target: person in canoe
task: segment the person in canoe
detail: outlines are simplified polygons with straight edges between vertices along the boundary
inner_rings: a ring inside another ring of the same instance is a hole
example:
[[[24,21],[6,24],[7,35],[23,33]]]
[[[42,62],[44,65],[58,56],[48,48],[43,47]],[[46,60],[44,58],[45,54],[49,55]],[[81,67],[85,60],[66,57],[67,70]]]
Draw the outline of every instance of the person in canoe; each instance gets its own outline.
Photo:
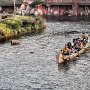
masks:
[[[83,40],[79,39],[81,38],[75,38],[77,39],[73,39],[73,48],[78,51],[82,49],[83,47]]]
[[[66,44],[65,47],[63,49],[63,55],[70,55],[70,50]]]
[[[89,42],[88,36],[89,37],[87,33],[83,33],[81,36],[81,37],[83,41],[83,45],[85,46],[87,42]]]
[[[70,53],[71,55],[71,53],[75,53],[76,51],[73,46],[71,42],[68,42],[67,45],[69,49]]]
[[[81,40],[81,44],[80,45],[81,49],[84,47],[83,40]]]
[[[73,48],[76,50],[78,50],[79,46],[79,43],[77,38],[75,39],[73,39]]]
[[[88,42],[88,37],[89,37],[87,33],[83,33],[81,36],[81,38],[87,42]]]
[[[71,42],[68,42],[67,45],[70,50],[72,47],[72,46]]]
[[[83,40],[78,40],[79,50],[80,50],[84,47]]]
[[[72,48],[70,50],[70,54],[75,53],[77,52],[76,48],[75,50],[73,45]]]

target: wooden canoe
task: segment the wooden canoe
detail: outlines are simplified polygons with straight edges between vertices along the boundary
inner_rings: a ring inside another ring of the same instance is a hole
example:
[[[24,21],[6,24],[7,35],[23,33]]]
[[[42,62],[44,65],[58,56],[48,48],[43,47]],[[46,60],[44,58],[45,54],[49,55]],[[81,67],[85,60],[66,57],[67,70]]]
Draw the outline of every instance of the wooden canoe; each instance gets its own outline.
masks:
[[[90,43],[87,43],[84,48],[83,48],[79,51],[75,53],[73,53],[70,55],[62,55],[62,57],[60,53],[58,56],[58,63],[62,63],[66,60],[71,60],[79,55],[80,55],[86,51],[86,50],[90,45]]]

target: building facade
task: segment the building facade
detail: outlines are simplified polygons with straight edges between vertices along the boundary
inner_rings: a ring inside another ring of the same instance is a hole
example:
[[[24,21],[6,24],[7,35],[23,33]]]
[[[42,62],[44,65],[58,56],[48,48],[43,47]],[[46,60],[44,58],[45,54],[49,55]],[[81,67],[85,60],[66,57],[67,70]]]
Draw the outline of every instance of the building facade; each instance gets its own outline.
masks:
[[[70,11],[70,12],[73,12],[74,15],[76,15],[81,12],[81,13],[86,13],[86,12],[89,12],[90,13],[90,0],[44,0],[44,5],[46,5],[46,6],[55,10],[57,9],[59,12],[62,8],[64,11],[68,11],[68,12]],[[71,11],[70,10],[71,10]]]
[[[14,0],[0,0],[0,6],[13,6],[14,2]],[[16,5],[20,5],[21,4],[23,0],[15,0],[16,4]]]
[[[72,13],[72,11],[74,15],[78,15],[76,14],[81,12],[82,13],[88,12],[89,14],[90,12],[90,0],[42,0],[43,4],[43,6],[45,6],[47,10],[47,7],[50,12],[50,10],[54,12],[55,10],[55,12],[59,12],[60,14],[60,11],[62,15],[62,12],[68,12]],[[0,11],[1,9],[1,7],[3,11],[13,12],[14,7],[14,0],[0,0],[0,8],[1,6]],[[18,7],[19,7],[23,4],[21,3],[28,3],[26,2],[30,3],[28,2],[32,1],[30,2],[37,1],[39,0],[15,0],[16,4],[15,6]]]
[[[46,0],[45,2],[49,4],[55,4],[53,5],[57,4],[55,5],[59,4],[57,5],[65,4],[63,5],[72,4],[74,2],[78,2],[79,5],[90,5],[90,0]]]
[[[11,13],[13,12],[14,8],[14,0],[0,0],[0,4],[1,12],[4,11]],[[23,0],[15,0],[16,4],[16,7],[20,7],[21,4]]]

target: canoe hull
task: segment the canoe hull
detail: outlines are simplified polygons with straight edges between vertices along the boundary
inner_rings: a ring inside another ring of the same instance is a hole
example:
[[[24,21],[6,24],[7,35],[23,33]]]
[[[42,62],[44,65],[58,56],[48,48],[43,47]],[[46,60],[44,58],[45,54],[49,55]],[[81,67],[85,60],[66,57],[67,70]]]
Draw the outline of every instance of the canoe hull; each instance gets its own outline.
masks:
[[[61,55],[59,53],[58,59],[58,63],[62,63],[67,60],[67,61],[70,60],[71,60],[76,57],[80,55],[85,52],[88,47],[89,47],[89,43],[87,43],[85,47],[78,52],[76,53],[74,53],[70,55],[68,55],[61,57]]]

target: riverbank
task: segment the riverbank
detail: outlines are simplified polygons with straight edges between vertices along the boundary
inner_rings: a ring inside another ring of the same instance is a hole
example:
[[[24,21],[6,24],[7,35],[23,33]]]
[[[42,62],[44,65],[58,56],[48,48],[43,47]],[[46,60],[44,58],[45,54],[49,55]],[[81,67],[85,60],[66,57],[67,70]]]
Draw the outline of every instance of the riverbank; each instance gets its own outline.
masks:
[[[0,22],[0,42],[4,42],[10,39],[19,37],[26,34],[39,33],[37,32],[43,31],[46,26],[45,27],[45,22],[44,21],[41,17],[29,16],[16,16],[14,20],[13,18],[6,19]]]

